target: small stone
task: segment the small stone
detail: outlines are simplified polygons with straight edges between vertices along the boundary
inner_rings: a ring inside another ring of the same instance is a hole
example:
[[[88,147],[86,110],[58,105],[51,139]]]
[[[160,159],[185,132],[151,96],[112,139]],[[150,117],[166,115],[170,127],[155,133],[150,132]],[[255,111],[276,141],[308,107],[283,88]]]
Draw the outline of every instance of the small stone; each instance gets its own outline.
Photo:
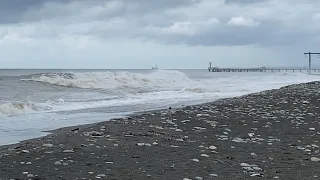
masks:
[[[203,180],[203,178],[201,177],[195,177],[196,180]]]
[[[27,150],[22,150],[23,153],[29,153],[29,151]]]
[[[157,142],[153,142],[153,145],[158,145],[158,143]]]
[[[309,128],[309,130],[314,131],[315,131],[315,128]]]
[[[69,164],[67,163],[62,163],[63,166],[67,166]]]
[[[254,153],[250,153],[251,156],[256,157],[257,157],[257,154],[253,152]]]
[[[29,174],[28,173],[27,178],[33,178],[36,177],[32,174]]]
[[[199,162],[199,160],[197,159],[191,159],[195,162]]]
[[[44,144],[41,146],[46,147],[50,148],[53,147],[53,144]]]
[[[97,177],[106,177],[106,175],[104,174],[98,174]]]
[[[219,177],[218,176],[217,174],[209,174],[209,176],[215,177]]]
[[[23,175],[27,175],[29,173],[27,172],[23,172]]]
[[[58,165],[60,165],[63,164],[59,161],[57,161],[53,164]]]
[[[74,153],[74,151],[72,150],[64,150],[63,153]]]
[[[201,154],[201,157],[209,157],[209,155],[205,154]]]
[[[311,161],[316,162],[320,162],[320,158],[314,157],[313,158],[312,156]]]
[[[217,149],[217,147],[212,145],[213,146],[209,146],[209,149],[213,150]]]
[[[31,162],[27,162],[26,165],[31,165],[32,163]]]

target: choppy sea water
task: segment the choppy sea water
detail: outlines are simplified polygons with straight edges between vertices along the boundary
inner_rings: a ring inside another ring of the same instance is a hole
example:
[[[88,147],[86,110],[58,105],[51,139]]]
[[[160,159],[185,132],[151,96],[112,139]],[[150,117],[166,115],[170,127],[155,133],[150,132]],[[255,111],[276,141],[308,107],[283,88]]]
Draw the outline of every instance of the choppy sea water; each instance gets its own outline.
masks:
[[[0,70],[0,145],[15,143],[19,141],[45,135],[42,131],[50,130],[63,127],[97,122],[139,111],[172,107],[202,103],[228,97],[233,97],[294,84],[320,80],[320,76],[310,75],[306,73],[291,73],[287,72],[267,73],[215,73],[204,70]]]

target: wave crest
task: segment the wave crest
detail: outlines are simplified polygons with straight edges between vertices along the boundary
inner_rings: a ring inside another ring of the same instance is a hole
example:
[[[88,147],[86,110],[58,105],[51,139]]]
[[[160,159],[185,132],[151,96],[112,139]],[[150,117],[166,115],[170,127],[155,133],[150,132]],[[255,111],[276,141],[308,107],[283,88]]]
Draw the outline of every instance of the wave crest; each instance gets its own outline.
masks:
[[[66,87],[82,88],[95,89],[105,89],[128,88],[136,89],[143,88],[143,89],[150,88],[154,89],[155,88],[183,88],[183,83],[192,82],[192,80],[183,73],[179,71],[173,70],[158,70],[152,72],[148,74],[144,74],[127,72],[112,72],[108,71],[104,72],[97,72],[75,73],[57,73],[41,74],[33,75],[28,79],[21,79],[27,81],[33,81],[37,82],[48,83],[54,85]]]
[[[36,108],[34,104],[32,103],[6,103],[4,104],[0,104],[0,116],[9,116],[23,114],[27,112],[32,112],[36,110]]]

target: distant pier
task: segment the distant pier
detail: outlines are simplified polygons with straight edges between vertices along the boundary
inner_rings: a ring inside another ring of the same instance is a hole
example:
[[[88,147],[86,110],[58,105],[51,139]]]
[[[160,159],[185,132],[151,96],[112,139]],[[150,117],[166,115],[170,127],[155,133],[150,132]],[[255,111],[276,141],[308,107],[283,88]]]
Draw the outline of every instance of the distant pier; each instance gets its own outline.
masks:
[[[212,62],[209,62],[209,66],[208,68],[209,72],[279,72],[283,71],[288,72],[302,72],[306,71],[310,74],[312,72],[320,72],[320,69],[312,69],[311,64],[311,56],[313,55],[317,55],[318,58],[320,58],[320,52],[307,52],[303,54],[307,57],[308,57],[308,68],[271,68],[267,67],[251,68],[226,68],[212,67]]]
[[[214,67],[210,67],[208,68],[209,72],[309,72],[310,70],[306,68],[305,69],[299,68],[222,68]],[[311,72],[320,72],[320,69],[311,69]]]
[[[320,72],[320,69],[311,69],[311,65],[310,64],[309,68],[271,68],[267,67],[251,68],[228,68],[212,67],[212,63],[210,61],[208,69],[209,72],[310,72],[308,73],[315,72]]]

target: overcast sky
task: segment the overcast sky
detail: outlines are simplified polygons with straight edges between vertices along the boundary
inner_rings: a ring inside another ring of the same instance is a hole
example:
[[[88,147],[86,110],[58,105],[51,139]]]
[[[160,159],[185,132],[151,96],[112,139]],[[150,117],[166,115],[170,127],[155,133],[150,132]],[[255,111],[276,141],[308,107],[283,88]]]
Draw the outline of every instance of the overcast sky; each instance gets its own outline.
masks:
[[[208,62],[212,61],[214,66],[229,67],[262,66],[307,66],[307,60],[302,53],[309,51],[320,51],[320,0],[314,0],[0,0],[0,68],[150,68],[156,64],[161,68],[207,68]],[[320,65],[320,60],[314,55],[314,63]]]

